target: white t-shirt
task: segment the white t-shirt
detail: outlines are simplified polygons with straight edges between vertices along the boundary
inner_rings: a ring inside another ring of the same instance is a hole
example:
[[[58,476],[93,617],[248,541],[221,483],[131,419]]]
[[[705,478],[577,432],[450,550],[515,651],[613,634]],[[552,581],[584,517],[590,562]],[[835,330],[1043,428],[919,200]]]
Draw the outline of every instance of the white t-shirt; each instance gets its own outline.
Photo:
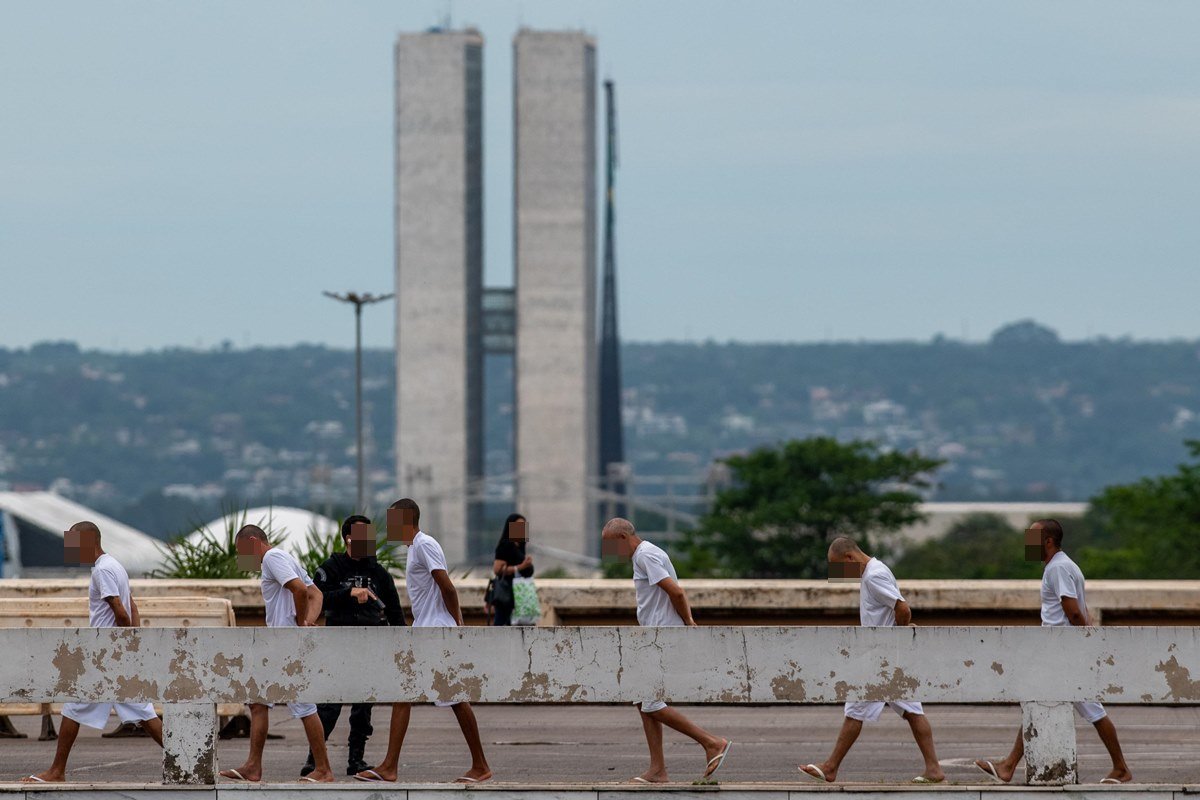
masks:
[[[300,579],[305,587],[313,585],[313,581],[293,555],[277,547],[273,547],[264,554],[261,570],[261,587],[266,610],[266,623],[268,627],[297,627],[295,602],[291,591],[285,588],[285,584],[294,579]]]
[[[132,617],[131,593],[128,575],[123,566],[111,555],[104,553],[93,563],[89,587],[89,610],[90,626],[100,628],[116,627],[116,619],[114,611],[104,598],[119,597],[127,613]]]
[[[437,540],[419,530],[407,548],[405,578],[413,619],[412,627],[457,627],[457,622],[447,609],[440,590],[432,576],[434,570],[447,570],[444,553]]]
[[[1058,551],[1045,566],[1041,588],[1041,625],[1046,626],[1067,626],[1071,624],[1067,618],[1062,606],[1062,597],[1068,597],[1076,599],[1086,618],[1088,615],[1084,588],[1085,580],[1080,568],[1064,552]]]
[[[684,622],[674,607],[668,594],[657,584],[666,578],[677,579],[676,571],[667,553],[655,545],[644,540],[635,550],[632,557],[633,569],[633,577],[637,602],[637,618],[640,625],[650,627],[675,626],[684,626]]]
[[[872,556],[866,565],[860,583],[860,622],[862,626],[879,626],[886,627],[895,626],[895,604],[903,599],[892,571],[882,562]]]

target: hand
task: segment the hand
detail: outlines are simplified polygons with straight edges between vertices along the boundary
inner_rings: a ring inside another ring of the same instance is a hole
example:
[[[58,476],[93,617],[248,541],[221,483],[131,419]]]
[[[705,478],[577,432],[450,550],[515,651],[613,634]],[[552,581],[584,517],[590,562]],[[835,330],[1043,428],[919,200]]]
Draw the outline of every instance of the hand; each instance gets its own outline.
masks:
[[[917,627],[917,624],[914,622],[910,622],[908,625],[908,627]]]
[[[377,599],[373,592],[367,588],[352,588],[350,591],[350,596],[360,604],[363,604],[372,599]]]
[[[531,555],[527,555],[524,560],[518,568],[519,569],[523,569],[533,565],[533,560]]]
[[[693,620],[695,619],[689,619],[685,621],[685,625],[689,627],[698,627],[698,624]]]
[[[316,624],[307,620],[297,616],[296,621],[298,627],[316,627]]]

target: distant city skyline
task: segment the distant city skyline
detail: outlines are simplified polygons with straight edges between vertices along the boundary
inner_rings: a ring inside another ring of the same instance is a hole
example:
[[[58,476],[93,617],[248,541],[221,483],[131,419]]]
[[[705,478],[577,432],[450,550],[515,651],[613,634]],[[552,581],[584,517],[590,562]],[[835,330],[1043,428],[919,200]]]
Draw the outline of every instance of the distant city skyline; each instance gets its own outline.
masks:
[[[935,3],[864,7],[834,3],[594,3],[524,0],[519,4],[438,0],[408,3],[114,3],[6,4],[0,10],[0,270],[0,347],[70,339],[87,348],[138,350],[171,346],[353,344],[352,319],[320,295],[321,290],[392,290],[392,43],[397,33],[441,23],[477,27],[484,38],[484,266],[487,285],[509,285],[512,271],[512,40],[520,26],[583,30],[597,37],[599,76],[615,79],[621,99],[617,224],[621,332],[626,340],[796,341],[985,338],[1004,323],[1032,317],[1064,337],[1200,338],[1197,208],[1200,198],[1200,54],[1194,46],[1200,6],[1177,3]],[[391,309],[364,313],[365,345],[392,346]]]

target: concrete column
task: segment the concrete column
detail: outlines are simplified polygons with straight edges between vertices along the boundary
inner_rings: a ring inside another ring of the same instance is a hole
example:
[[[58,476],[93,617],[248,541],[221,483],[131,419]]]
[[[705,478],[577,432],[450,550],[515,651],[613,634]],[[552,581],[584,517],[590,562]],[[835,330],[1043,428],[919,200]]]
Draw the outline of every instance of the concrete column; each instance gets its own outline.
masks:
[[[216,783],[217,764],[216,755],[217,727],[216,705],[203,704],[163,704],[163,783],[168,784],[200,784],[211,785]]]
[[[1026,780],[1029,785],[1061,785],[1078,783],[1078,774],[1073,705],[1068,702],[1055,702],[1033,701],[1022,703],[1022,733],[1025,750]]]

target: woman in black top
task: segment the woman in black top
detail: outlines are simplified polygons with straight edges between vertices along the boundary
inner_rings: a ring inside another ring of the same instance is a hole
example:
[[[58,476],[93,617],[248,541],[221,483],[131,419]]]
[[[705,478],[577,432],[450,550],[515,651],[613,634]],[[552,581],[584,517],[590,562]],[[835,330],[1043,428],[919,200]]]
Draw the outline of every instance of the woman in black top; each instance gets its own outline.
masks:
[[[508,516],[502,530],[502,535],[496,548],[493,569],[497,583],[506,582],[508,603],[493,602],[495,614],[493,625],[498,626],[509,626],[514,608],[512,597],[512,584],[514,576],[518,574],[524,577],[532,577],[534,570],[532,557],[526,554],[526,518],[522,515],[514,513]]]

